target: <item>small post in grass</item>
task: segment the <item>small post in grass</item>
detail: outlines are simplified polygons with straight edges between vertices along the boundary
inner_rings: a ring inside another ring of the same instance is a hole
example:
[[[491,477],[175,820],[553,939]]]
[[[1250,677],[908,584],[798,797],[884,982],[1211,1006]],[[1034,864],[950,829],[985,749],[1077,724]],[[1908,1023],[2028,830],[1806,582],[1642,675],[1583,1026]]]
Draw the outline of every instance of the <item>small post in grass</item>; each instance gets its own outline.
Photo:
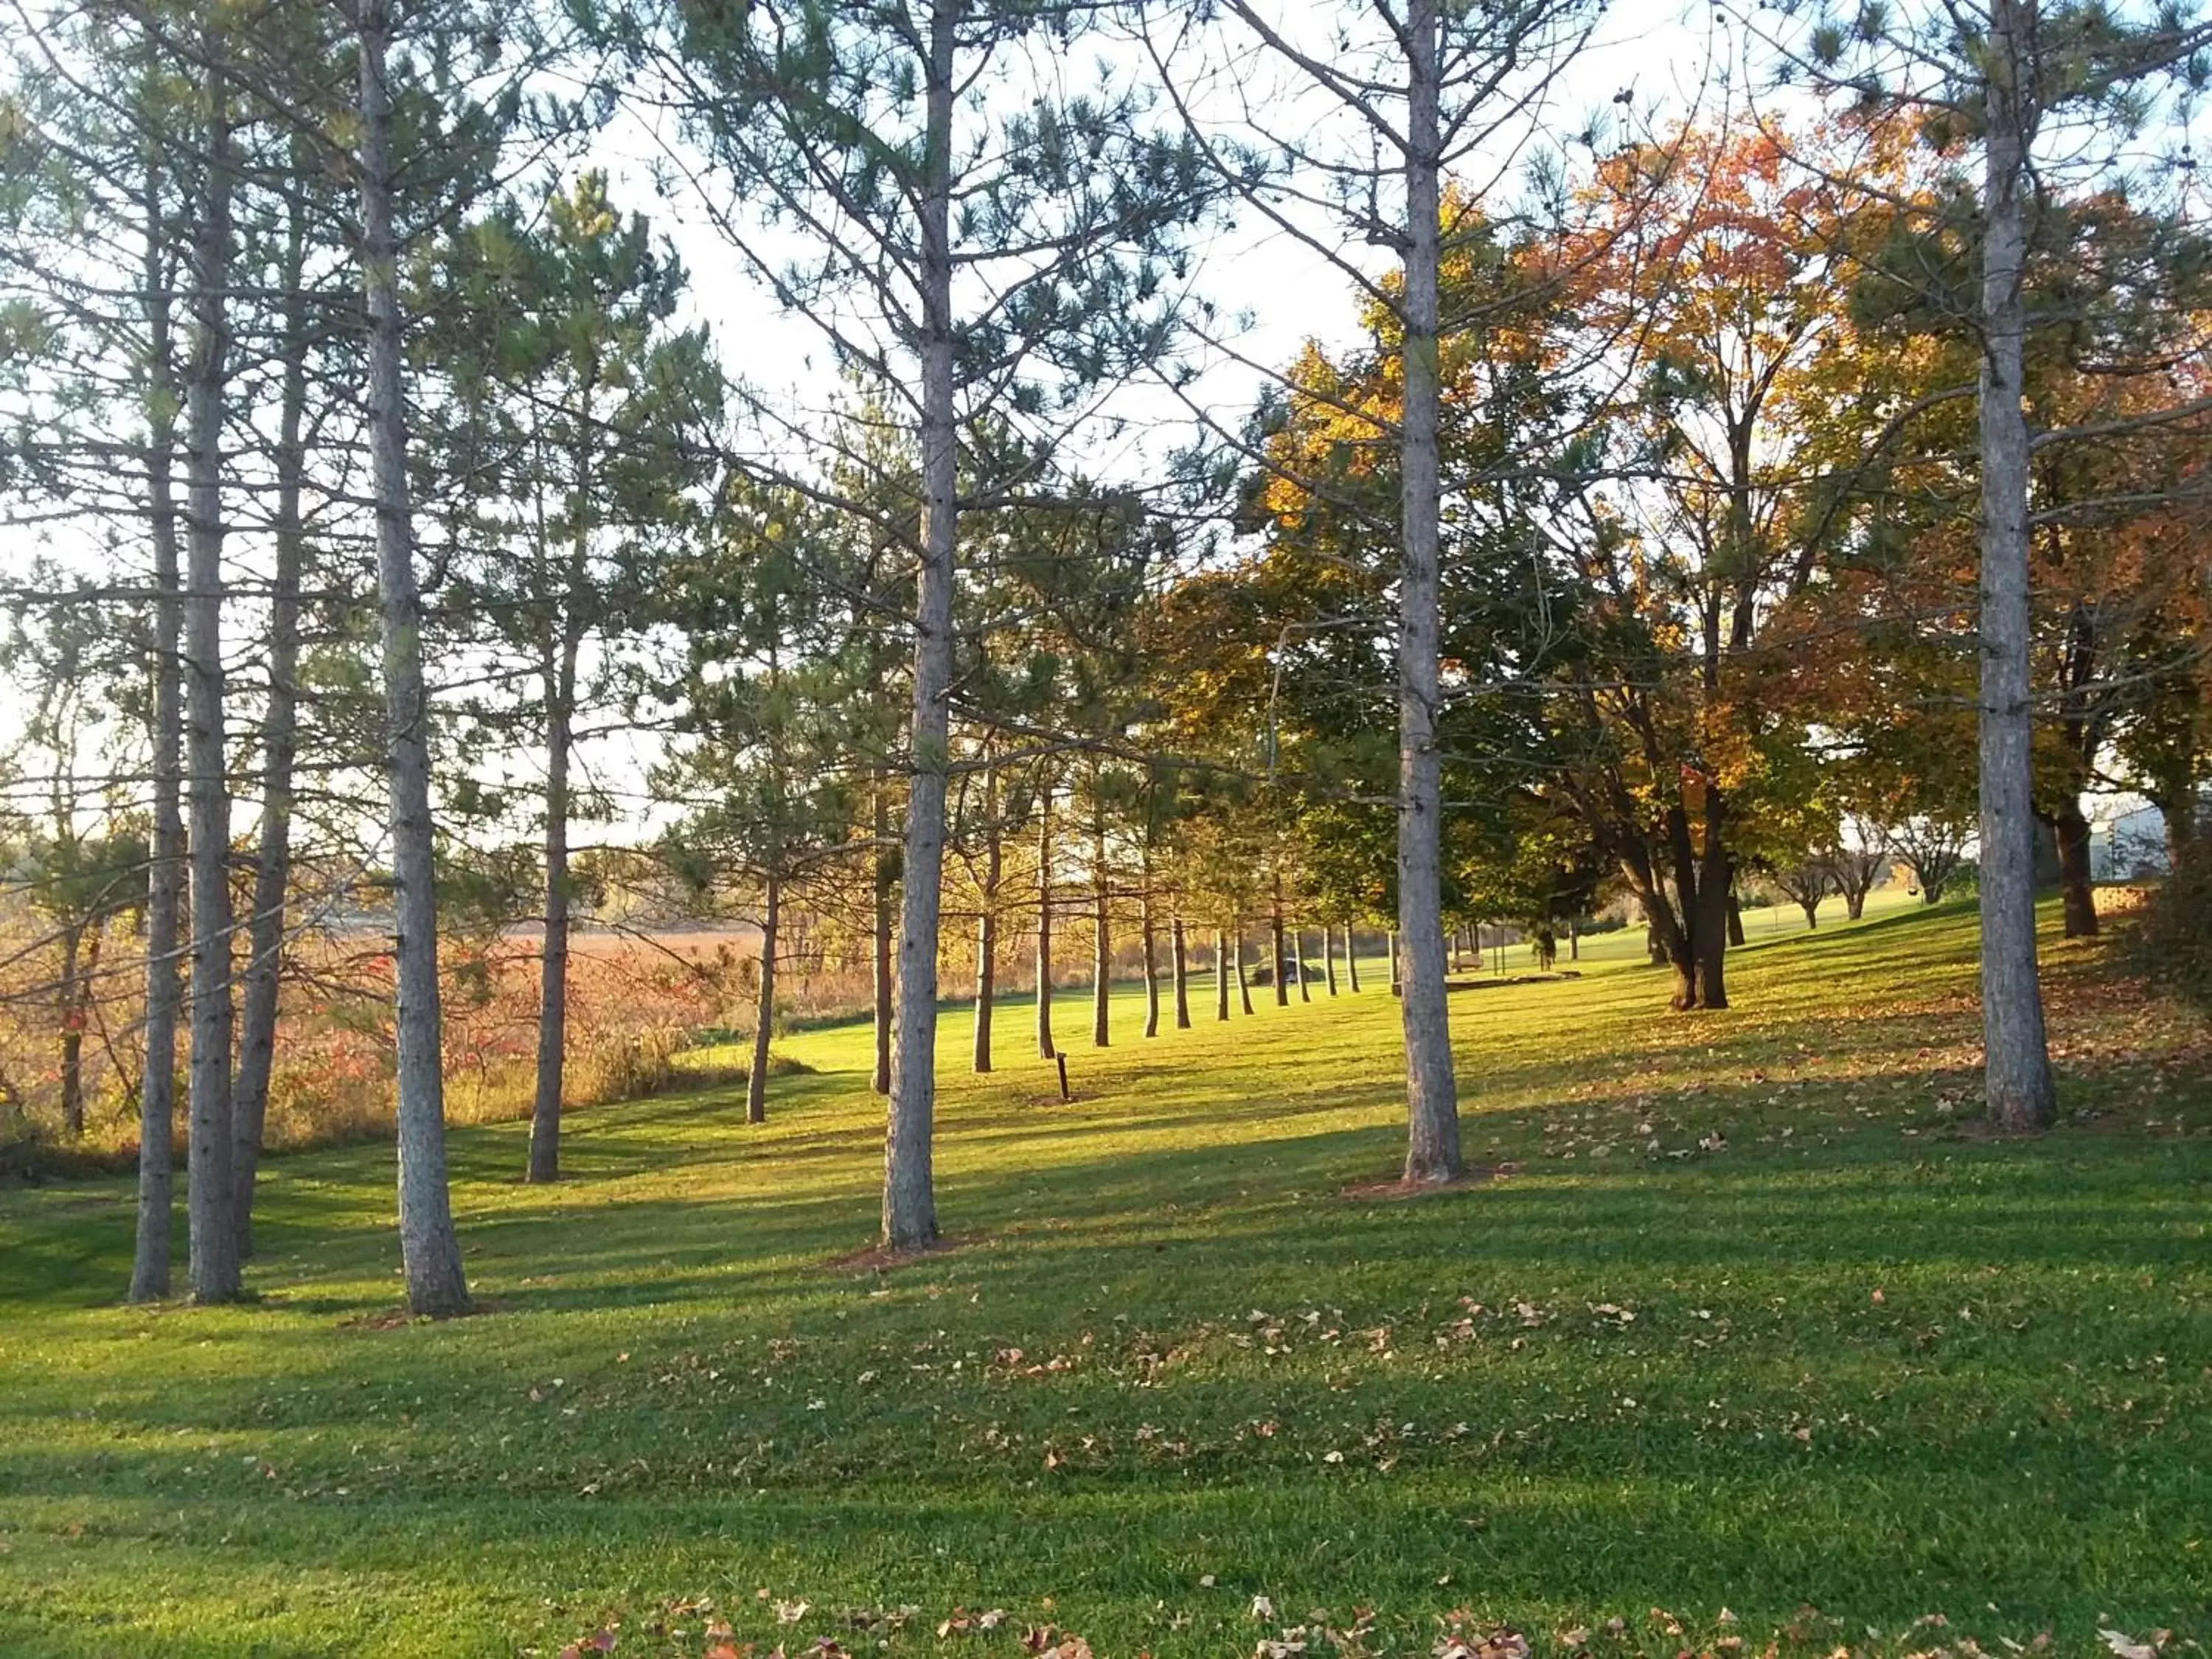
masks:
[[[1066,1054],[1062,1052],[1055,1054],[1060,1091],[1063,1102],[1073,1102],[1067,1075],[1067,1063]]]

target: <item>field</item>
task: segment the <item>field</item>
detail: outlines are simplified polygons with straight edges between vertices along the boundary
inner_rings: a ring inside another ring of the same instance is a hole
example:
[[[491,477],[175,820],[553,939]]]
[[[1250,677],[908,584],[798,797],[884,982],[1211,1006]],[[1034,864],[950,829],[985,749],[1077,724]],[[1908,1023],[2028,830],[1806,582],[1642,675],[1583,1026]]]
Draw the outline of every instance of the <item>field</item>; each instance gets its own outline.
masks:
[[[1375,961],[1365,993],[1259,1012],[1142,1042],[1135,995],[1117,1000],[1115,1047],[1071,1046],[1072,1105],[1033,1056],[1024,1005],[1002,1010],[997,1075],[966,1073],[967,1015],[945,1016],[937,1179],[950,1249],[890,1268],[869,1261],[881,1137],[863,1027],[795,1034],[762,1129],[725,1087],[575,1114],[562,1187],[521,1188],[522,1125],[456,1131],[457,1203],[482,1316],[437,1325],[398,1318],[388,1152],[368,1145],[274,1159],[252,1306],[125,1310],[130,1191],[112,1179],[0,1192],[0,1653],[44,1656],[445,1655],[872,1652],[1132,1656],[1520,1652],[1807,1654],[2201,1652],[2212,1620],[2212,1033],[2120,976],[2106,949],[2048,939],[2051,1006],[2069,1122],[2033,1145],[1972,1133],[1972,915],[1949,905],[1798,936],[1753,924],[1727,1013],[1670,1017],[1635,934],[1595,942],[1582,980],[1467,987],[1452,1000],[1470,1151],[1491,1178],[1411,1201],[1346,1192],[1393,1172],[1396,1012]],[[1088,1037],[1081,997],[1068,995],[1061,1035]]]

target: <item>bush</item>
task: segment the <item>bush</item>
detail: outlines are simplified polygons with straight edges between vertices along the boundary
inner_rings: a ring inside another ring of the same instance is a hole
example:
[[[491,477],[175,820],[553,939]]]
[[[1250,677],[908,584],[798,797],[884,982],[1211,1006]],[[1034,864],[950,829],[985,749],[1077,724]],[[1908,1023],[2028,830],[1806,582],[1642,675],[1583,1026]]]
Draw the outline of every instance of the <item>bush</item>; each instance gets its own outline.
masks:
[[[2154,983],[2167,988],[2201,1008],[2212,1009],[2212,848],[2200,840],[2183,858],[2143,906],[2134,931],[2133,948],[2140,971]]]

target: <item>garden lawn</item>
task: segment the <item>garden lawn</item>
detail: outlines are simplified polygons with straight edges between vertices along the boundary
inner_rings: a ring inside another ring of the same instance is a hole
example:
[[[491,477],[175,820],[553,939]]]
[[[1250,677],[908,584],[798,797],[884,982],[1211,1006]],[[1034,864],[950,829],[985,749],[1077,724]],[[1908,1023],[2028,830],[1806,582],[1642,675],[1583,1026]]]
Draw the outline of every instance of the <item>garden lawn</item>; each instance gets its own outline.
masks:
[[[2212,1638],[2212,1054],[2205,1028],[2121,980],[2096,947],[2049,941],[2050,997],[2068,1124],[2038,1143],[1993,1143],[1973,1135],[1972,915],[1949,907],[1758,944],[1731,958],[1732,1011],[1668,1015],[1663,974],[1619,963],[1573,981],[1468,985],[1451,998],[1468,1151],[1495,1178],[1415,1200],[1344,1194],[1393,1174],[1401,1139],[1395,1005],[1374,961],[1365,991],[1213,1023],[1210,988],[1193,988],[1196,1027],[1141,1041],[1138,998],[1117,998],[1114,1048],[1092,1049],[1083,998],[1061,1007],[1076,1101],[1062,1104],[1019,1002],[1001,1006],[996,1076],[968,1075],[966,1010],[945,1015],[936,1171],[947,1250],[886,1269],[855,1259],[875,1224],[882,1109],[867,1092],[866,1030],[810,1031],[781,1046],[815,1073],[775,1078],[768,1126],[746,1127],[740,1091],[704,1092],[574,1115],[559,1188],[521,1187],[525,1124],[455,1133],[456,1206],[482,1316],[439,1324],[400,1320],[387,1149],[285,1157],[268,1166],[252,1306],[125,1308],[131,1192],[111,1181],[0,1192],[0,1655],[547,1655],[594,1639],[626,1656],[772,1649],[1013,1656],[1081,1635],[1098,1656],[1417,1653],[1509,1626],[1545,1653],[2112,1653],[2115,1640],[2191,1653]]]

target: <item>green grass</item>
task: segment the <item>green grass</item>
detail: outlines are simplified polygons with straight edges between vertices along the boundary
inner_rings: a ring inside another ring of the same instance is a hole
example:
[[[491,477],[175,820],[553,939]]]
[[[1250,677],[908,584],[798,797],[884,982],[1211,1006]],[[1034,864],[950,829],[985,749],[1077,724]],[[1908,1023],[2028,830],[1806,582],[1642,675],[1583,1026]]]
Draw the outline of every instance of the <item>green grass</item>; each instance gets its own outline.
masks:
[[[966,1014],[945,1019],[938,1192],[956,1249],[884,1272],[832,1263],[872,1234],[881,1134],[858,1029],[796,1035],[763,1130],[724,1091],[577,1114],[558,1189],[520,1187],[523,1125],[455,1133],[456,1202],[483,1316],[442,1324],[398,1322],[387,1152],[363,1147],[274,1162],[251,1307],[125,1309],[130,1192],[106,1181],[0,1194],[0,1653],[38,1655],[548,1655],[605,1628],[629,1654],[700,1654],[717,1619],[743,1644],[1013,1656],[1024,1625],[1080,1632],[1102,1656],[1239,1655],[1326,1610],[1308,1650],[1430,1654],[1449,1614],[1525,1629],[1541,1652],[1581,1626],[1594,1654],[2006,1651],[2005,1641],[2102,1654],[2100,1628],[2212,1642],[2212,1092],[2206,1030],[2115,979],[2097,951],[2051,942],[2051,999],[2069,1124],[2037,1144],[1986,1143],[1962,1131],[1974,1060],[1971,915],[1950,908],[1755,945],[1735,958],[1733,1011],[1669,1016],[1662,975],[1623,965],[1576,981],[1466,988],[1452,999],[1471,1156],[1512,1170],[1486,1184],[1405,1202],[1340,1196],[1395,1167],[1395,1008],[1376,963],[1366,994],[1276,1009],[1141,1042],[1133,996],[1118,1000],[1114,1048],[1071,1048],[1077,1103],[1061,1105],[1018,1004],[1002,1011],[999,1074],[965,1074]],[[937,1637],[955,1608],[1009,1610],[995,1631]],[[1067,999],[1062,1037],[1088,1038],[1081,999]]]

